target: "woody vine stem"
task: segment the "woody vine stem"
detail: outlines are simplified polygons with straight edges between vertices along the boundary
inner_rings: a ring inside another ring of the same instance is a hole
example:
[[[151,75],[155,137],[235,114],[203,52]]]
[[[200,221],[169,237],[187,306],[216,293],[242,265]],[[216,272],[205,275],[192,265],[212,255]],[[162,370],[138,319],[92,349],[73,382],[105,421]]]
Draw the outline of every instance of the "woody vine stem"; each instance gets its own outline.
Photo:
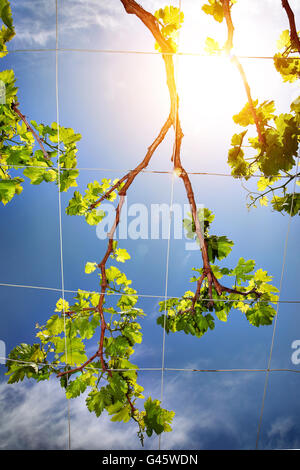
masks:
[[[176,86],[173,57],[175,51],[162,35],[156,17],[144,9],[134,0],[121,0],[126,12],[137,16],[150,31],[160,47],[165,67],[167,84],[170,98],[170,113],[156,138],[149,147],[143,161],[134,169],[126,174],[97,201],[90,205],[89,210],[94,209],[115,190],[118,190],[119,198],[114,223],[108,235],[109,240],[106,252],[98,267],[101,271],[101,291],[98,305],[96,309],[99,314],[101,322],[101,332],[98,351],[79,367],[59,373],[58,377],[80,371],[96,358],[100,357],[102,372],[107,371],[111,376],[111,371],[107,369],[103,353],[103,344],[106,328],[103,307],[104,299],[108,285],[105,268],[109,257],[113,252],[113,238],[120,219],[123,204],[128,190],[140,172],[147,167],[155,151],[163,141],[170,128],[173,127],[175,135],[172,158],[174,172],[183,180],[190,207],[197,237],[199,241],[203,265],[203,272],[197,282],[197,286],[190,310],[193,315],[195,313],[194,306],[199,297],[203,281],[207,278],[209,295],[209,306],[213,306],[213,287],[219,296],[224,292],[238,294],[245,296],[253,293],[258,299],[261,295],[254,287],[251,291],[244,292],[224,286],[217,280],[210,265],[206,241],[202,232],[197,213],[197,208],[193,188],[188,174],[181,163],[181,145],[183,136],[179,115],[179,98]],[[232,24],[228,0],[223,2],[225,16],[228,21],[228,25]],[[232,46],[233,26],[228,26],[228,33],[228,51]],[[260,131],[259,122],[256,129]]]

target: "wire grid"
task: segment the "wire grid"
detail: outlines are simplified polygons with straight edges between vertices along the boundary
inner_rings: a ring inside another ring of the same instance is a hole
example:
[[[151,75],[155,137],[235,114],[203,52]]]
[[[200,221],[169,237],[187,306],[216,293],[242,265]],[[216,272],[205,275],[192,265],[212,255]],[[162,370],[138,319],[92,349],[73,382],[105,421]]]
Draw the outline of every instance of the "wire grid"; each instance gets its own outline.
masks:
[[[165,367],[165,329],[163,329],[162,354],[162,366],[159,368],[139,368],[140,371],[161,371],[161,402],[163,398],[164,371],[201,372],[208,373],[212,372],[216,373],[227,372],[262,372],[266,374],[260,415],[258,425],[256,443],[256,448],[258,448],[269,377],[269,372],[285,372],[300,373],[300,370],[281,368],[274,369],[270,368],[276,332],[279,309],[279,304],[299,304],[300,300],[280,300],[285,268],[286,258],[292,215],[293,204],[296,191],[296,177],[294,183],[292,201],[284,247],[279,293],[277,304],[277,310],[273,327],[273,331],[268,362],[267,367],[262,369],[247,369],[243,368],[229,369],[202,369],[180,368],[171,368]],[[56,45],[55,49],[51,48],[35,49],[22,49],[8,50],[8,53],[29,52],[55,52],[56,109],[58,128],[58,141],[57,148],[59,157],[60,152],[59,123],[59,91],[58,68],[58,52],[83,52],[111,54],[131,54],[160,55],[159,52],[127,50],[89,49],[59,48],[58,21],[58,0],[55,0],[56,20],[56,36],[55,41]],[[61,288],[56,288],[41,286],[32,286],[16,284],[0,283],[0,286],[13,287],[61,292],[63,300],[65,299],[65,293],[77,293],[77,291],[70,290],[66,290],[64,286],[63,237],[62,217],[60,183],[60,171],[65,169],[60,168],[58,158],[58,213],[59,233],[60,255],[61,277]],[[156,174],[172,174],[171,195],[169,217],[169,228],[166,260],[165,295],[139,294],[139,297],[150,298],[163,298],[166,304],[167,298],[175,298],[168,296],[168,274],[169,268],[171,211],[173,202],[174,188],[174,176],[172,171],[168,170],[148,170],[146,169],[142,172]],[[71,450],[71,432],[70,401],[67,400],[68,435],[67,444],[67,448]],[[193,52],[176,52],[176,62],[179,56],[210,57],[206,54]],[[190,175],[223,176],[232,176],[231,174],[207,172],[186,172]],[[247,56],[239,55],[238,58],[245,59],[258,59],[273,60],[272,56]],[[118,172],[127,170],[99,168],[76,168],[80,170],[107,171],[114,171]],[[298,176],[299,155],[298,154],[295,177]],[[64,324],[65,338],[65,352],[67,357],[66,329]],[[126,371],[134,369],[113,369],[116,371]],[[159,442],[158,447],[160,450],[161,444],[161,436],[159,436]],[[15,362],[26,363],[26,361],[12,360]],[[298,57],[293,57],[288,60],[298,60]],[[7,360],[7,357],[0,357],[0,360]],[[179,0],[179,8],[181,11],[181,0]],[[176,74],[178,71],[178,63],[176,63]],[[111,294],[104,295],[123,295],[117,293]],[[258,179],[261,175],[252,175]],[[245,303],[249,303],[246,299],[241,301]],[[220,301],[229,302],[225,299]]]

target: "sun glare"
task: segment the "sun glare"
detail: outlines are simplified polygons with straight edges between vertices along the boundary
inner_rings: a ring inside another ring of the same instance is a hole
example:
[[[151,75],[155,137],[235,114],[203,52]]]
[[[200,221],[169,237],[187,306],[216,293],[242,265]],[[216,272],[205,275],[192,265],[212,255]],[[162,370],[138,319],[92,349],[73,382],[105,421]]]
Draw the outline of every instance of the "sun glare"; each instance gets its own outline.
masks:
[[[204,115],[209,119],[217,114],[219,116],[231,116],[237,112],[242,106],[245,100],[245,92],[238,72],[228,57],[224,55],[215,57],[188,57],[182,56],[178,62],[178,89],[181,103],[182,119],[187,120],[191,123],[197,121],[200,115]]]

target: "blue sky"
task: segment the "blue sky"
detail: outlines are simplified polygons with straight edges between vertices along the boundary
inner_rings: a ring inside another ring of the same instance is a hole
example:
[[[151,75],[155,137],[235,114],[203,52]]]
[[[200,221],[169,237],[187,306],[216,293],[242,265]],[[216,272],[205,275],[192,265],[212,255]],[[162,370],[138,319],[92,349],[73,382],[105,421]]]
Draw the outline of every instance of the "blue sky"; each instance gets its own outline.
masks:
[[[80,171],[77,188],[82,191],[88,182],[98,179],[120,177],[140,161],[168,115],[169,104],[162,59],[157,55],[64,51],[58,53],[60,124],[82,133],[78,156]],[[167,371],[164,377],[163,406],[176,411],[173,432],[162,437],[162,448],[189,449],[254,448],[266,373],[206,373]],[[231,173],[226,161],[231,135],[237,131],[231,116],[242,108],[246,100],[240,77],[221,59],[181,56],[178,62],[181,118],[184,135],[181,159],[186,169],[195,172]],[[26,183],[23,193],[5,207],[1,207],[1,248],[0,283],[46,287],[59,290],[61,286],[57,187],[47,184],[36,187]],[[273,275],[273,284],[279,287],[288,219],[268,208],[246,209],[245,192],[240,183],[228,176],[195,176],[191,177],[197,203],[203,204],[215,213],[213,233],[227,236],[236,243],[226,265],[233,267],[239,258],[255,259],[257,268],[263,268]],[[33,51],[55,48],[55,1],[12,0],[17,35],[8,46],[10,50],[32,49],[26,52],[12,52],[1,60],[1,69],[13,68],[17,77],[22,112],[33,120],[49,123],[56,121],[55,51]],[[0,449],[65,448],[67,441],[67,404],[59,385],[53,380],[42,384],[25,383],[8,386],[5,382],[4,366],[0,364],[0,406],[1,414]],[[258,369],[267,367],[273,327],[252,328],[240,311],[232,311],[227,323],[216,321],[216,329],[199,339],[180,333],[166,336],[165,367],[181,369]],[[133,15],[127,15],[119,1],[65,1],[59,1],[59,48],[67,49],[154,51],[152,37]],[[167,240],[129,239],[119,243],[133,256],[124,267],[126,274],[141,295],[140,305],[148,316],[142,320],[144,339],[132,360],[142,368],[160,368],[162,361],[162,329],[156,325],[158,302],[164,299],[166,272]],[[272,372],[269,377],[259,448],[300,448],[299,401],[299,373]],[[18,343],[34,341],[34,323],[43,324],[52,313],[60,294],[54,290],[31,289],[0,286],[1,298],[0,337],[6,344],[7,352]],[[279,1],[243,0],[235,8],[237,52],[244,55],[273,55],[280,32],[289,26]],[[97,289],[97,281],[84,273],[85,262],[101,260],[107,242],[97,239],[96,228],[87,226],[80,218],[70,217],[62,213],[64,278],[66,291]],[[84,400],[80,398],[70,402],[72,447],[88,449],[139,448],[134,427],[112,424],[106,415],[97,419],[86,410]],[[274,99],[279,112],[288,112],[290,103],[297,95],[297,86],[283,84],[270,60],[242,59],[254,96],[261,100]],[[225,29],[201,13],[202,1],[182,0],[185,22],[181,34],[181,51],[202,52],[206,35],[225,40]],[[298,304],[281,303],[279,311],[271,368],[300,369],[291,362],[292,342],[300,339]],[[201,267],[198,252],[185,250],[186,240],[174,240],[171,235],[168,283],[168,296],[181,296],[191,285],[192,267]],[[128,205],[138,203],[146,205],[170,203],[172,175],[147,173],[139,175],[128,195]],[[299,300],[298,220],[293,219],[290,228],[281,300]],[[171,170],[172,132],[155,154],[149,170]],[[139,375],[146,394],[160,398],[161,375],[159,371],[144,371]],[[187,203],[182,181],[174,179],[174,203],[182,205]],[[152,11],[165,5],[158,0],[140,1],[144,7]],[[70,190],[61,196],[64,209],[72,194]],[[145,446],[157,449],[158,439],[149,439]],[[291,5],[299,19],[300,8],[295,0]],[[73,292],[66,292],[66,298],[71,301]]]

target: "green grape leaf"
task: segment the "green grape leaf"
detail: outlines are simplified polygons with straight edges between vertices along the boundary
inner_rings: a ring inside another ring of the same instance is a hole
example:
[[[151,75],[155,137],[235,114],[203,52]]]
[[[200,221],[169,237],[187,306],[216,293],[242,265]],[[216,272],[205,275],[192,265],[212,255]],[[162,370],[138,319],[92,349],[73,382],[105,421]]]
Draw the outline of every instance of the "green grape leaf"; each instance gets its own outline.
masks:
[[[101,210],[97,210],[95,209],[85,214],[85,218],[86,222],[90,225],[98,225],[102,220],[105,216],[105,212]]]
[[[251,274],[255,267],[255,262],[254,260],[250,260],[246,261],[241,257],[238,262],[237,266],[233,269],[230,275],[235,276],[236,278],[236,282],[239,286],[242,282],[244,282],[253,278],[253,274]]]
[[[219,320],[223,322],[226,322],[228,319],[228,314],[225,309],[218,311],[217,309],[216,311],[216,315]]]
[[[300,193],[294,193],[296,194],[291,193],[286,194],[286,195],[281,197],[276,195],[272,198],[271,203],[274,210],[280,212],[287,212],[285,213],[292,215],[290,216],[300,215]]]
[[[47,332],[51,335],[55,336],[58,335],[64,331],[64,319],[62,316],[54,315],[47,321],[46,326]]]
[[[220,54],[222,50],[220,47],[219,43],[212,38],[208,37],[207,36],[205,43],[205,52],[209,54],[210,55],[216,55]]]
[[[126,394],[128,391],[128,385],[126,381],[121,375],[121,374],[117,372],[113,372],[111,376],[110,376],[108,380],[109,380],[110,387],[112,391],[114,397],[118,397],[120,399],[124,399]]]
[[[289,30],[285,30],[283,31],[282,31],[278,40],[277,41],[277,46],[278,50],[281,50],[287,48],[290,44],[290,35]]]
[[[170,45],[174,52],[178,51],[177,50],[177,42],[178,32],[184,20],[184,14],[178,7],[170,6],[166,6],[164,9],[162,8],[156,11],[154,14],[158,21],[160,26],[160,30],[162,35]],[[155,49],[162,52],[160,46],[156,41],[155,45]]]
[[[114,253],[114,259],[115,257],[116,261],[123,262],[123,263],[127,260],[131,258],[126,249],[118,248],[117,248]]]
[[[114,414],[113,415],[111,419],[111,421],[115,422],[122,421],[125,423],[126,423],[130,420],[131,416],[131,409],[129,404],[127,405],[126,405],[117,412],[113,413],[112,408],[109,409],[110,414]]]
[[[276,70],[280,73],[282,78],[284,82],[288,82],[292,83],[299,79],[300,75],[300,61],[294,54],[298,55],[298,49],[297,44],[291,43],[291,38],[289,30],[284,30],[280,35],[279,39],[277,42],[277,47],[280,52],[275,54],[273,59]]]
[[[17,178],[9,179],[0,179],[0,200],[5,206],[17,193],[17,195],[21,193],[23,189],[21,185],[21,184],[24,180],[20,178],[16,177]]]
[[[125,337],[120,335],[115,338],[109,337],[111,338],[107,338],[105,351],[107,356],[120,356],[120,357],[124,356],[128,354],[129,346],[130,346],[128,341]]]
[[[222,22],[224,18],[224,13],[222,3],[218,0],[208,0],[209,3],[202,6],[202,10],[208,15],[212,15],[214,19],[218,22]]]
[[[14,37],[15,33],[14,29],[11,9],[9,0],[0,0],[0,16],[3,23],[4,23],[0,31],[0,57],[4,57],[7,53],[6,43],[10,41]]]
[[[89,274],[93,272],[97,269],[97,263],[95,262],[87,262],[85,268],[85,273]]]
[[[70,199],[68,206],[66,210],[67,215],[83,215],[86,211],[88,207],[87,203],[85,203],[81,194],[77,191],[75,191],[72,199]]]
[[[281,176],[274,177],[268,178],[261,176],[257,183],[257,187],[258,191],[263,191],[268,187],[272,185],[277,181],[281,179]]]
[[[154,431],[158,435],[164,432],[169,432],[172,430],[170,424],[172,421],[175,414],[173,411],[168,411],[160,407],[160,402],[157,400],[152,400],[150,396],[144,404],[144,406],[146,413],[144,417],[144,421],[147,435],[151,437]]]
[[[92,374],[94,373],[88,372],[83,372],[85,373],[80,373],[80,375],[73,380],[69,381],[66,388],[66,396],[68,399],[77,397],[81,394],[84,393],[88,386],[94,387],[97,379],[95,375]]]
[[[10,384],[21,381],[26,377],[29,378],[34,378],[38,380],[43,380],[49,377],[50,373],[48,370],[48,374],[41,372],[41,376],[39,378],[39,363],[45,363],[45,354],[41,349],[39,344],[30,345],[23,343],[19,344],[21,345],[15,347],[9,354],[6,363],[7,371],[4,375],[10,375],[8,382]]]
[[[65,312],[69,310],[70,309],[69,302],[61,298],[60,298],[56,304],[56,308],[55,311],[58,312]]]
[[[249,103],[247,102],[246,104],[239,113],[234,115],[233,117],[233,121],[243,127],[246,127],[250,125],[250,124],[254,124],[254,120],[252,112]],[[258,104],[258,99],[253,102],[254,107],[256,108]]]
[[[211,237],[210,235],[206,241],[207,243],[207,248],[209,259],[211,262],[215,262],[216,258],[220,260],[227,257],[231,251],[234,244],[234,242],[230,240],[225,236],[217,237],[219,236],[212,235]]]
[[[122,329],[122,335],[126,337],[129,341],[132,346],[137,343],[141,344],[142,340],[142,334],[140,331],[141,327],[139,323],[135,322],[129,324]]]
[[[263,302],[259,302],[253,307],[248,309],[246,313],[246,317],[248,320],[251,325],[258,327],[262,325],[271,325],[274,317],[276,313],[275,309],[271,306]]]
[[[70,365],[79,365],[83,363],[88,359],[85,353],[85,346],[81,338],[77,337],[60,337],[58,336],[51,339],[55,346],[55,350],[56,354],[62,354],[59,358],[60,362],[63,362]]]
[[[103,388],[99,391],[96,389],[92,389],[94,390],[90,391],[86,399],[86,403],[87,407],[90,412],[94,412],[98,418],[100,416],[104,409],[112,404],[112,397],[110,393],[109,392],[107,387],[101,387]]]

